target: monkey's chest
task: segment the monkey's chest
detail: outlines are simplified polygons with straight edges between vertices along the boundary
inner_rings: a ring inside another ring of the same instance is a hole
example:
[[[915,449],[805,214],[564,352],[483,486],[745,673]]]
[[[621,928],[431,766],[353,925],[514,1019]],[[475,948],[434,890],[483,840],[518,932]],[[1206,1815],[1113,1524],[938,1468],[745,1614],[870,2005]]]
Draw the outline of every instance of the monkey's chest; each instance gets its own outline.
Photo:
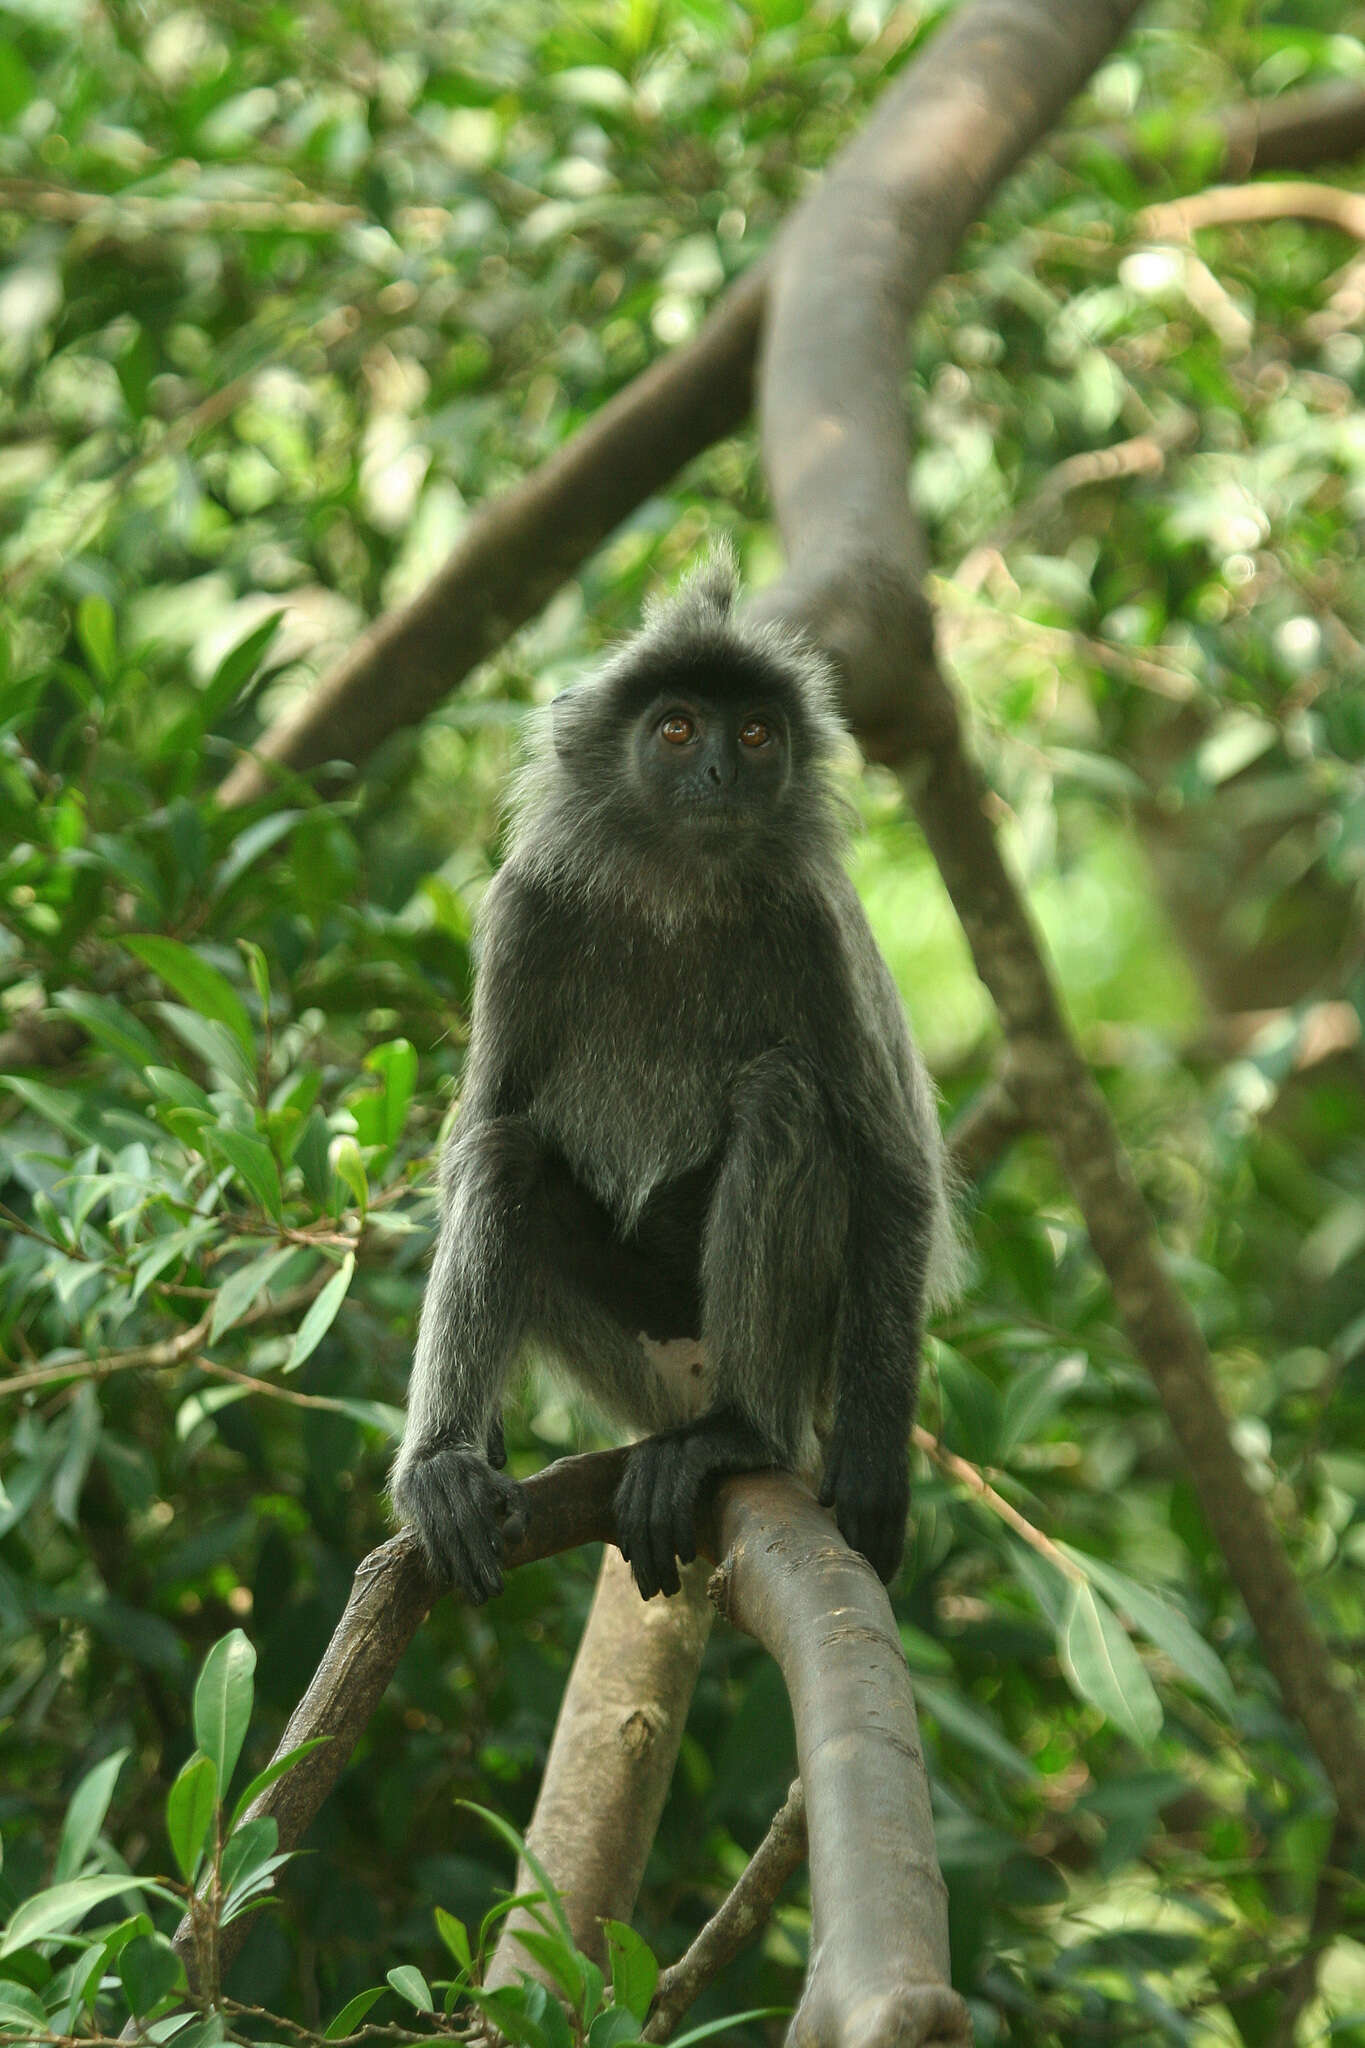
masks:
[[[560,977],[547,1008],[554,1023],[532,1115],[581,1183],[628,1229],[638,1222],[652,1191],[711,1162],[722,1145],[735,1073],[783,1035],[781,1008],[720,975],[713,960],[655,945],[621,946],[618,938],[608,959],[588,951],[574,969]]]

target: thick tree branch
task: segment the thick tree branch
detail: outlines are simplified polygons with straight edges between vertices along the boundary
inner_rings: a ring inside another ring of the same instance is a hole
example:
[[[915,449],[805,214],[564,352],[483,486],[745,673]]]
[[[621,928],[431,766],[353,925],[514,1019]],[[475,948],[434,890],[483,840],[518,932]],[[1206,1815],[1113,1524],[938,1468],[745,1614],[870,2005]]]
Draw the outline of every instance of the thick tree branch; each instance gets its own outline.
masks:
[[[791,1702],[807,1816],[814,1937],[810,1972],[788,2039],[794,2048],[945,2048],[972,2039],[967,2007],[949,1985],[946,1891],[935,1858],[932,1815],[910,1680],[887,1594],[866,1562],[846,1547],[829,1516],[794,1479],[767,1472],[725,1482],[718,1492],[716,1549],[724,1556],[712,1590],[721,1614],[757,1638],[779,1663]]]
[[[1349,160],[1365,150],[1365,87],[1348,79],[1334,79],[1265,99],[1253,99],[1209,115],[1205,121],[1181,126],[1181,144],[1207,137],[1213,144],[1217,174],[1241,178],[1268,171],[1304,170]],[[1149,151],[1131,129],[1107,130],[1098,138],[1083,132],[1067,140],[1076,154],[1099,141],[1106,151],[1141,171],[1159,169],[1163,155]]]
[[[526,1842],[561,1894],[578,1948],[602,1963],[606,1962],[602,1919],[630,1920],[671,1779],[712,1620],[704,1564],[684,1568],[680,1595],[643,1603],[620,1552],[610,1545],[604,1555],[597,1590],[560,1709]],[[538,1964],[517,1942],[518,1929],[539,1924],[519,1910],[506,1917],[485,1981],[491,1986],[516,1982],[519,1974],[541,1975]],[[523,1864],[516,1875],[519,1892],[536,1889],[534,1874]]]
[[[762,616],[799,621],[837,660],[855,721],[900,771],[1010,1040],[1010,1089],[1024,1115],[1054,1139],[1133,1346],[1151,1373],[1214,1533],[1256,1626],[1267,1662],[1354,1826],[1365,1827],[1365,1733],[1312,1618],[1263,1499],[1254,1492],[1233,1446],[1201,1330],[1163,1265],[1149,1216],[1104,1100],[1076,1050],[1026,905],[999,852],[985,779],[963,743],[956,703],[935,659],[929,611],[916,579],[925,551],[905,498],[908,443],[901,393],[905,327],[943,263],[953,234],[1018,152],[1023,136],[1044,126],[1133,10],[1124,0],[1035,0],[968,10],[953,19],[960,46],[976,38],[972,64],[940,77],[935,62],[950,40],[943,36],[892,100],[923,84],[932,94],[919,119],[898,129],[885,108],[793,224],[781,246],[770,296],[762,382],[762,446],[792,567],[753,607]]]
[[[431,1580],[412,1534],[405,1530],[368,1555],[357,1568],[351,1596],[308,1689],[289,1722],[274,1754],[278,1759],[307,1742],[322,1738],[321,1745],[253,1802],[250,1817],[274,1816],[281,1850],[295,1848],[340,1777],[409,1644],[441,1590]],[[614,1536],[612,1501],[627,1453],[622,1449],[563,1459],[524,1482],[531,1517],[525,1537],[507,1553],[510,1566],[551,1556],[593,1540],[610,1541]],[[248,1915],[222,1929],[219,1954],[223,1968],[235,1957],[252,1923]],[[189,1923],[184,1920],[174,1939],[189,1969],[194,1965]]]
[[[743,423],[750,409],[752,362],[764,291],[764,267],[756,265],[730,288],[693,342],[659,361],[608,402],[576,436],[513,490],[488,504],[470,523],[448,562],[409,604],[373,623],[336,668],[233,769],[218,792],[224,805],[249,802],[269,793],[271,762],[304,771],[331,760],[362,761],[387,735],[421,720],[473,668],[534,614],[623,518],[694,456]]]
[[[830,1517],[802,1486],[782,1473],[763,1473],[723,1482],[704,1539],[725,1561],[710,1590],[721,1612],[764,1644],[779,1662],[791,1697],[809,1813],[818,1952],[792,2039],[847,2048],[944,2048],[970,2039],[965,2005],[949,1990],[945,1899],[933,1852],[932,1820],[910,1684],[887,1596],[866,1563],[847,1548]],[[274,1816],[282,1849],[296,1846],[347,1763],[408,1644],[439,1592],[406,1531],[371,1553],[358,1568],[351,1598],[311,1683],[278,1744],[277,1757],[321,1736],[322,1745],[257,1798],[250,1817]],[[508,1555],[512,1566],[613,1535],[612,1501],[627,1452],[618,1449],[564,1460],[525,1482],[532,1513],[527,1535]],[[655,1667],[661,1681],[700,1652],[670,1620],[659,1633],[672,1639]],[[590,1877],[589,1895],[624,1897],[639,1880],[604,1868]],[[635,1607],[619,1604],[618,1625],[638,1639],[645,1617],[622,1566],[619,1576]],[[239,1949],[250,1922],[243,1918],[222,1929],[218,1963],[225,1968]],[[192,1972],[195,1960],[188,1919],[177,1932],[176,1945]],[[578,1734],[590,1734],[586,1769],[603,1746],[601,1727],[588,1731],[580,1721]],[[629,1724],[617,1720],[607,1733],[630,1744]],[[706,1631],[691,1601],[693,1639]],[[584,1922],[579,1937],[593,1946],[595,1931]]]

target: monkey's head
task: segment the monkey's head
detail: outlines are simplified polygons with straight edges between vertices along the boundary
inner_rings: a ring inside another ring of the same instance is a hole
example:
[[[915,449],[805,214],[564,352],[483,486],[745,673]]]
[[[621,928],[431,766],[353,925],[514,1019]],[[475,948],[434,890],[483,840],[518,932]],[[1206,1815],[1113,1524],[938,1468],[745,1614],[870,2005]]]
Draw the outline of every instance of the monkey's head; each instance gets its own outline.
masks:
[[[527,780],[518,844],[550,834],[564,847],[567,833],[577,834],[586,857],[603,860],[619,850],[716,867],[804,857],[838,839],[837,808],[830,797],[827,767],[842,730],[833,709],[829,674],[823,661],[799,640],[769,627],[747,627],[733,619],[734,569],[726,555],[692,578],[677,597],[649,612],[642,632],[624,646],[599,677],[561,694],[551,707],[551,745]]]

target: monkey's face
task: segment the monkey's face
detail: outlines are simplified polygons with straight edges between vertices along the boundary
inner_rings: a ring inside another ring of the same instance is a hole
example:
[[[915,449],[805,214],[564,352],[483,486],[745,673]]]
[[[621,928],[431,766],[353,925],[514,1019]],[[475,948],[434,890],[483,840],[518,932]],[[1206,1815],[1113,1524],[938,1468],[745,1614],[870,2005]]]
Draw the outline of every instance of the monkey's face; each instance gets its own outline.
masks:
[[[772,823],[791,778],[791,736],[782,713],[771,704],[713,700],[693,691],[660,695],[638,718],[633,733],[633,763],[638,787],[656,818],[664,817],[707,837]]]

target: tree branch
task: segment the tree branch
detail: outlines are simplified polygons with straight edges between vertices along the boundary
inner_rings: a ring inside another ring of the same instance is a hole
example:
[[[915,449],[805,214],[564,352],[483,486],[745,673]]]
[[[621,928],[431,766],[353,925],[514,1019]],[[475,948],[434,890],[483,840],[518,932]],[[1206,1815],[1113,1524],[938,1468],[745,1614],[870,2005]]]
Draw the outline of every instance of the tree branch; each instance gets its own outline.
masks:
[[[392,732],[421,720],[475,667],[535,613],[623,518],[694,456],[743,423],[750,409],[752,364],[764,289],[764,266],[756,265],[728,290],[693,342],[657,362],[608,402],[576,436],[514,489],[482,508],[444,566],[409,604],[375,622],[331,673],[270,729],[224,780],[218,795],[224,805],[252,802],[270,792],[272,763],[304,771],[334,759],[360,762]]]
[[[683,1592],[674,1598],[642,1602],[624,1559],[612,1544],[605,1552],[595,1596],[560,1709],[526,1842],[559,1891],[578,1947],[601,1964],[606,1961],[602,1919],[630,1921],[675,1764],[713,1617],[706,1596],[706,1565],[683,1567]],[[517,1910],[505,1917],[485,1981],[491,1987],[515,1982],[521,1973],[542,1976],[541,1968],[517,1940],[518,1929],[538,1926],[533,1915]],[[534,1874],[524,1863],[516,1874],[518,1891],[536,1890]]]
[[[763,1931],[785,1884],[807,1856],[807,1836],[804,1793],[800,1778],[792,1782],[786,1799],[731,1891],[679,1960],[661,1973],[642,2038],[649,2043],[668,2043],[683,2016],[726,1966]]]
[[[836,658],[855,721],[900,772],[1010,1041],[1010,1088],[1025,1116],[1053,1138],[1134,1349],[1151,1373],[1211,1527],[1255,1624],[1267,1662],[1353,1825],[1365,1828],[1365,1732],[1313,1620],[1264,1501],[1252,1488],[1231,1440],[1202,1333],[1161,1259],[1150,1217],[1104,1100],[1076,1050],[1026,905],[999,852],[986,782],[963,742],[957,704],[936,660],[929,609],[916,579],[926,551],[904,493],[909,448],[901,391],[905,328],[950,252],[953,237],[1031,134],[1044,127],[1134,10],[1125,0],[1032,0],[961,11],[804,209],[782,242],[770,296],[762,387],[762,442],[791,569],[750,608],[760,617],[797,620]],[[891,117],[923,90],[929,97],[902,133]],[[962,70],[941,75],[941,58],[950,46]]]
[[[1365,196],[1331,185],[1299,180],[1221,186],[1143,210],[1135,224],[1138,234],[1153,240],[1186,239],[1195,232],[1210,227],[1261,223],[1284,219],[1318,222],[1333,226],[1359,240],[1365,240]]]
[[[946,2048],[972,2039],[967,2007],[950,1988],[946,1892],[935,1858],[932,1813],[910,1680],[887,1594],[866,1561],[847,1548],[830,1517],[800,1484],[783,1473],[761,1473],[722,1483],[717,1496],[717,1548],[725,1558],[712,1584],[720,1613],[758,1639],[779,1663],[791,1702],[808,1825],[814,1938],[811,1967],[788,2040],[821,2048]]]
[[[274,1816],[281,1850],[295,1848],[340,1777],[409,1644],[441,1590],[431,1579],[411,1532],[405,1530],[369,1554],[357,1568],[349,1601],[305,1694],[276,1746],[276,1760],[313,1739],[322,1744],[253,1802],[249,1817]],[[508,1551],[508,1567],[551,1556],[590,1541],[614,1539],[612,1500],[628,1453],[619,1449],[563,1459],[523,1483],[531,1515],[525,1537]],[[220,1964],[226,1969],[251,1928],[250,1915],[231,1922],[220,1934]],[[187,1916],[176,1933],[176,1946],[190,1971],[194,1960]]]

